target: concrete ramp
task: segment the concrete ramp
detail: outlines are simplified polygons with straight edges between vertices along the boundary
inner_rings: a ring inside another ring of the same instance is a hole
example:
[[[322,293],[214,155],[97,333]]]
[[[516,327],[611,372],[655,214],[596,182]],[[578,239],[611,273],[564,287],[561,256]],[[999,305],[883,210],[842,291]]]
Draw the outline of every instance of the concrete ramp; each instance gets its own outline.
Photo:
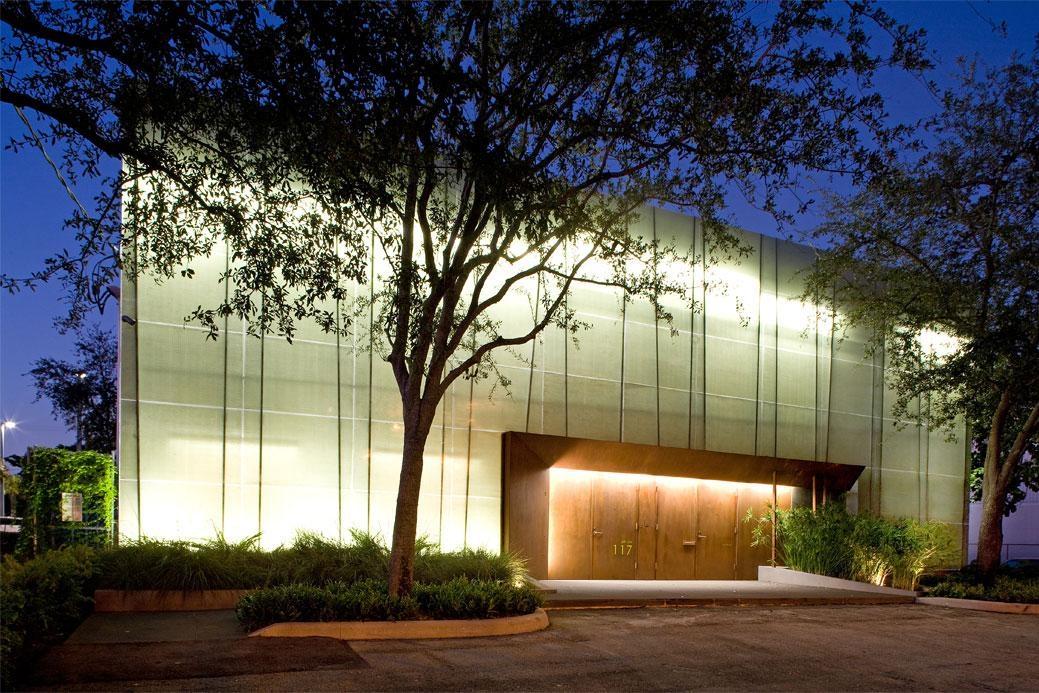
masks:
[[[546,609],[670,606],[783,606],[806,605],[864,605],[913,603],[914,596],[873,593],[814,586],[795,585],[747,580],[690,580],[684,581],[646,580],[542,580],[538,583],[545,591]]]

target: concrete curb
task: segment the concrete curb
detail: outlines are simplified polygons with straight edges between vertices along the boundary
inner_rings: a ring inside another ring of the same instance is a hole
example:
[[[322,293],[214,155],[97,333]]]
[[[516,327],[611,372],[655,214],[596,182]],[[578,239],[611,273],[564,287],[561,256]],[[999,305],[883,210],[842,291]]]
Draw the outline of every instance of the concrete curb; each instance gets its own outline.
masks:
[[[511,635],[535,632],[547,628],[549,624],[548,614],[540,608],[533,613],[524,615],[490,619],[402,621],[379,622],[373,621],[349,622],[290,622],[276,623],[251,633],[249,637],[326,637],[349,641],[360,640],[426,639],[443,638],[467,638]]]
[[[1039,615],[1039,604],[1017,603],[937,597],[917,597],[916,602],[924,605],[999,613],[1016,614]]]
[[[94,590],[94,611],[99,613],[112,612],[168,612],[221,610],[234,609],[239,599],[253,590],[245,589],[225,589],[221,590],[193,590],[189,591],[169,590]]]
[[[916,592],[908,590],[898,589],[804,572],[798,571],[783,567],[758,566],[758,581],[803,586],[811,586],[897,596],[916,597]]]
[[[551,611],[555,610],[660,608],[761,607],[817,606],[834,605],[873,605],[910,604],[914,601],[913,597],[898,595],[879,595],[863,594],[859,596],[791,597],[743,597],[721,598],[686,598],[682,597],[653,599],[619,598],[614,599],[552,600],[546,604],[545,609]]]

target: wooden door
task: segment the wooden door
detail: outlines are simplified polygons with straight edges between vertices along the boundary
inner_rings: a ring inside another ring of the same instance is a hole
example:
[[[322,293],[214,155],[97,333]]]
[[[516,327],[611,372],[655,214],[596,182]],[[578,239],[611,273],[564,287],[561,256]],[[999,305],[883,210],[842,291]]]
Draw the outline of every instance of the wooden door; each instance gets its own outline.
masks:
[[[636,547],[638,487],[634,480],[602,476],[595,479],[592,486],[592,579],[635,579],[637,574],[636,568],[637,554]]]
[[[735,576],[737,529],[736,521],[737,499],[736,487],[718,483],[702,482],[698,485],[697,500],[697,536],[695,574],[696,579],[733,580]]]
[[[661,480],[657,485],[657,512],[658,522],[656,579],[681,580],[688,580],[696,578],[697,538],[697,482],[693,480]]]
[[[592,487],[592,476],[587,474],[564,474],[552,477],[549,494],[548,578],[553,579],[590,579],[592,575],[592,513],[591,509]]]
[[[638,484],[638,506],[637,510],[638,530],[636,540],[636,578],[640,580],[651,580],[656,578],[657,544],[657,487],[654,482]]]

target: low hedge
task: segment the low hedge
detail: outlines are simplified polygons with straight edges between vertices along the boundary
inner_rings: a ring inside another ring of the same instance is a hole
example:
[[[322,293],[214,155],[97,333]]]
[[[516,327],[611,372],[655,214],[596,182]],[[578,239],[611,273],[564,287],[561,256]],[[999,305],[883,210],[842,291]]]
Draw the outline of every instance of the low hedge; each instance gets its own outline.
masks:
[[[349,542],[332,541],[313,534],[301,533],[291,545],[268,551],[260,549],[258,535],[239,542],[227,542],[221,537],[205,542],[142,540],[104,550],[101,561],[100,587],[107,589],[144,590],[254,589],[293,584],[325,585],[331,582],[353,582],[384,579],[388,573],[389,549],[381,539],[362,532],[353,532]],[[433,544],[419,540],[414,565],[414,580],[424,583],[444,583],[459,577],[512,583],[526,578],[525,564],[515,556],[475,548],[443,553]]]
[[[46,647],[64,640],[91,611],[98,568],[97,552],[87,547],[79,546],[48,551],[31,560],[20,562],[6,556],[0,569],[0,666],[0,676],[7,691],[18,679],[18,675]]]
[[[429,619],[481,619],[530,614],[542,604],[541,594],[528,585],[516,586],[492,580],[456,578],[444,583],[416,583],[408,598],[389,597],[386,583],[376,580],[364,580],[352,583],[334,582],[322,587],[298,584],[278,586],[253,592],[241,598],[236,609],[238,620],[245,629],[251,631],[276,623],[298,621],[383,621]]]
[[[991,585],[987,585],[968,574],[960,574],[948,577],[929,589],[926,596],[1020,603],[1039,603],[1039,579],[997,575]]]
[[[536,591],[511,585],[524,584],[527,575],[522,561],[511,555],[471,549],[444,553],[428,542],[419,542],[414,571],[417,584],[410,598],[389,599],[385,582],[390,551],[380,539],[354,532],[351,543],[337,542],[301,533],[292,545],[269,551],[260,549],[257,536],[233,544],[221,538],[205,542],[143,540],[101,550],[81,545],[47,551],[24,563],[6,556],[0,569],[0,678],[6,691],[41,650],[65,639],[92,610],[94,589],[154,590],[261,589],[239,604],[239,617],[252,628],[285,620],[387,620],[425,618],[482,618],[532,612],[540,602]]]

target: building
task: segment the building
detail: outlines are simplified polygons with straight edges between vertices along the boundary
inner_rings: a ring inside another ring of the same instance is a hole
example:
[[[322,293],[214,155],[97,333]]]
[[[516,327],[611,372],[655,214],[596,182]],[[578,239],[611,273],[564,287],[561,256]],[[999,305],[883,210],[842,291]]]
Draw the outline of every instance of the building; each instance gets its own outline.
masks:
[[[447,549],[465,546],[522,551],[537,577],[751,577],[762,550],[750,546],[749,525],[738,521],[750,510],[764,511],[773,494],[781,505],[819,502],[846,491],[849,506],[860,511],[946,521],[962,535],[965,524],[965,449],[962,431],[950,442],[945,432],[891,419],[883,353],[866,354],[863,334],[836,335],[832,319],[800,301],[799,271],[813,262],[813,250],[775,238],[740,232],[755,252],[741,263],[657,269],[688,274],[704,310],[672,302],[675,331],[658,323],[648,301],[623,301],[622,290],[582,285],[567,300],[590,327],[576,346],[552,328],[522,354],[497,353],[495,361],[512,382],[508,393],[486,381],[454,383],[428,441],[418,530]],[[120,532],[125,536],[202,538],[222,532],[231,539],[259,533],[267,547],[289,541],[299,529],[339,538],[355,528],[390,535],[401,451],[400,401],[389,366],[373,356],[362,330],[345,339],[302,325],[296,339],[246,337],[241,320],[228,320],[216,341],[183,320],[197,306],[215,303],[225,259],[219,252],[193,267],[194,279],[123,281],[121,337]],[[704,236],[695,218],[648,208],[631,232],[679,241],[700,253]],[[531,311],[526,297],[516,296],[501,311],[506,322]]]
[[[1004,518],[1002,523],[1003,541],[1001,549],[1001,562],[1017,559],[1039,560],[1039,492],[1028,490],[1025,496],[1018,504],[1015,512]],[[967,560],[972,561],[976,560],[982,508],[980,501],[969,503],[969,540]]]

